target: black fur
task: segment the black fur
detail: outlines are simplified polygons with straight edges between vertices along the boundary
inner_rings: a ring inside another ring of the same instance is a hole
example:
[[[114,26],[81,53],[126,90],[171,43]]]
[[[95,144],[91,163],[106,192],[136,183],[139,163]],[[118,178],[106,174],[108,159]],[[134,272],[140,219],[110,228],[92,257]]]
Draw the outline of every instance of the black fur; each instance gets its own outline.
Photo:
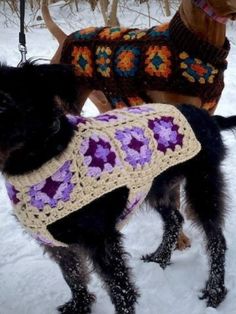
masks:
[[[164,222],[164,233],[162,242],[155,252],[142,258],[146,261],[159,263],[164,268],[169,264],[183,220],[176,207],[176,186],[184,177],[186,181],[185,188],[187,200],[194,214],[195,221],[205,233],[210,264],[209,277],[202,295],[207,301],[207,305],[215,307],[219,305],[226,295],[226,289],[224,285],[224,274],[226,245],[222,230],[225,211],[224,196],[224,179],[220,169],[220,165],[225,156],[226,151],[220,133],[220,128],[229,129],[236,126],[236,118],[210,117],[207,112],[187,105],[180,105],[178,108],[187,119],[202,146],[201,152],[192,159],[169,169],[155,179],[146,200],[161,216]],[[67,121],[62,109],[68,103],[73,103],[76,96],[76,84],[72,69],[61,65],[47,65],[37,66],[28,64],[22,68],[17,69],[4,66],[0,67],[0,168],[4,174],[22,174],[37,168],[51,158],[63,151],[68,144],[74,132],[73,128]],[[73,299],[59,308],[59,313],[82,314],[91,313],[91,307],[95,297],[87,291],[88,273],[86,265],[86,258],[90,259],[106,285],[117,314],[134,314],[138,293],[131,279],[130,271],[126,264],[126,257],[122,244],[122,236],[114,227],[125,206],[129,192],[125,186],[107,194],[82,209],[47,227],[56,239],[69,244],[69,248],[47,248],[50,254],[61,267],[64,277],[71,289]]]

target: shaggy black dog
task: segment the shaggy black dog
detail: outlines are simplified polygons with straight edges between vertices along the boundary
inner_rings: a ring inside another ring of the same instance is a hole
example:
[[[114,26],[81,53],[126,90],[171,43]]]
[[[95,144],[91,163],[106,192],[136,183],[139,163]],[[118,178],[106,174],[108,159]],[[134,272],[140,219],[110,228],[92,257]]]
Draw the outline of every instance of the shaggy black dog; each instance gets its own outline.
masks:
[[[155,179],[146,201],[150,203],[152,208],[160,214],[164,222],[164,231],[162,243],[154,253],[143,257],[145,262],[156,262],[164,269],[170,261],[183,220],[181,215],[175,206],[175,185],[185,177],[185,189],[187,200],[194,214],[195,221],[205,233],[210,264],[210,272],[202,297],[207,300],[207,305],[215,307],[221,303],[227,293],[224,283],[224,271],[226,244],[222,231],[222,225],[225,211],[224,196],[224,180],[220,169],[220,165],[225,156],[225,149],[220,133],[220,129],[229,129],[236,126],[236,118],[211,117],[204,111],[188,105],[180,105],[178,108],[187,119],[202,147],[201,152],[193,159],[173,167],[163,173]],[[27,64],[22,68],[0,67],[0,167],[3,174],[24,174],[37,168],[63,151],[71,140],[74,131],[73,127],[68,121],[63,110],[73,107],[73,102],[76,97],[76,79],[71,68],[60,65],[33,65]],[[117,314],[134,314],[138,293],[131,279],[130,271],[126,264],[121,235],[116,229],[116,222],[123,211],[128,197],[128,190],[125,186],[109,193],[78,211],[49,226],[49,230],[56,239],[69,244],[68,248],[63,247],[45,248],[60,266],[65,279],[71,289],[72,295],[72,300],[59,308],[60,313],[76,314],[84,314],[91,313],[91,307],[94,297],[87,289],[88,273],[86,265],[87,257],[92,261],[95,270],[99,273],[106,285]]]

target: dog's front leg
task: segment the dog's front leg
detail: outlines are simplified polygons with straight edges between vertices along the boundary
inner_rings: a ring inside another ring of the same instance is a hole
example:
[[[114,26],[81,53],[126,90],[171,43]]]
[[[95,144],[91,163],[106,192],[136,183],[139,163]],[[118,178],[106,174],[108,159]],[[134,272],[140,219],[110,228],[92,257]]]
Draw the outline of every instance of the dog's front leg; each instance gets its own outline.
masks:
[[[87,289],[88,275],[88,271],[85,266],[85,257],[78,255],[81,253],[77,247],[70,248],[58,247],[53,248],[46,248],[46,250],[49,254],[59,265],[62,271],[64,278],[71,290],[72,294],[72,299],[68,302],[58,308],[58,312],[65,314],[91,314],[91,306],[95,299],[94,295],[90,294]]]
[[[114,231],[114,233],[107,236],[97,248],[92,257],[94,264],[95,268],[98,272],[106,285],[117,314],[135,314],[135,305],[137,300],[138,294],[137,290],[134,286],[130,279],[129,269],[126,265],[125,254],[122,247],[121,240],[121,236],[118,232]]]

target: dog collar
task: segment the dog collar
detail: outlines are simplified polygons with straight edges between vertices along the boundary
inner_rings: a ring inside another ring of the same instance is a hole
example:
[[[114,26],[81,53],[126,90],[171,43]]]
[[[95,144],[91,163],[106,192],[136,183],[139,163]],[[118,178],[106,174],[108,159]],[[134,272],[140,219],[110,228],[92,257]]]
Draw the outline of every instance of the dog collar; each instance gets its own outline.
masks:
[[[226,24],[228,20],[228,18],[226,17],[219,16],[215,11],[213,7],[212,6],[208,4],[206,0],[193,0],[193,3],[200,8],[210,17],[216,21],[222,24]]]

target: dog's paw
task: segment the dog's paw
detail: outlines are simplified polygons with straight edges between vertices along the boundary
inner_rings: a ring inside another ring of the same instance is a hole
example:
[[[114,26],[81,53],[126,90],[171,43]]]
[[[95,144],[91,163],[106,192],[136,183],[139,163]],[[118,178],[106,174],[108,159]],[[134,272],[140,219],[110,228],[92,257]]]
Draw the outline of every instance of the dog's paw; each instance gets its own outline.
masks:
[[[135,314],[135,306],[137,302],[137,300],[140,296],[138,289],[134,287],[128,287],[130,288],[124,287],[122,287],[122,293],[121,295],[119,291],[117,291],[115,300],[114,298],[113,301],[116,310],[116,314]]]
[[[217,285],[219,286],[215,285],[209,286],[211,285],[207,284],[205,290],[204,288],[201,292],[201,297],[200,295],[199,299],[204,300],[206,300],[207,304],[208,307],[212,307],[215,308],[224,300],[227,293],[227,290],[223,284],[223,286]]]
[[[133,307],[129,309],[127,309],[119,310],[114,313],[118,314],[135,314],[136,312],[134,307]]]
[[[154,262],[159,264],[162,269],[165,269],[169,264],[170,266],[170,259],[171,255],[166,252],[162,251],[157,251],[157,252],[143,256],[142,257],[141,259],[145,262]]]
[[[93,294],[89,294],[86,298],[87,299],[79,300],[75,298],[74,298],[65,304],[58,307],[58,312],[62,314],[90,314],[91,312],[91,306],[92,304],[95,300],[96,299],[94,295]]]
[[[191,247],[191,242],[189,238],[183,233],[181,233],[178,238],[177,245],[176,243],[176,248],[174,249],[182,251],[190,247]]]
[[[134,304],[133,302],[132,305],[130,304],[131,305],[127,304],[120,304],[118,308],[117,307],[115,313],[118,314],[135,314],[136,312],[135,308],[136,300]]]

